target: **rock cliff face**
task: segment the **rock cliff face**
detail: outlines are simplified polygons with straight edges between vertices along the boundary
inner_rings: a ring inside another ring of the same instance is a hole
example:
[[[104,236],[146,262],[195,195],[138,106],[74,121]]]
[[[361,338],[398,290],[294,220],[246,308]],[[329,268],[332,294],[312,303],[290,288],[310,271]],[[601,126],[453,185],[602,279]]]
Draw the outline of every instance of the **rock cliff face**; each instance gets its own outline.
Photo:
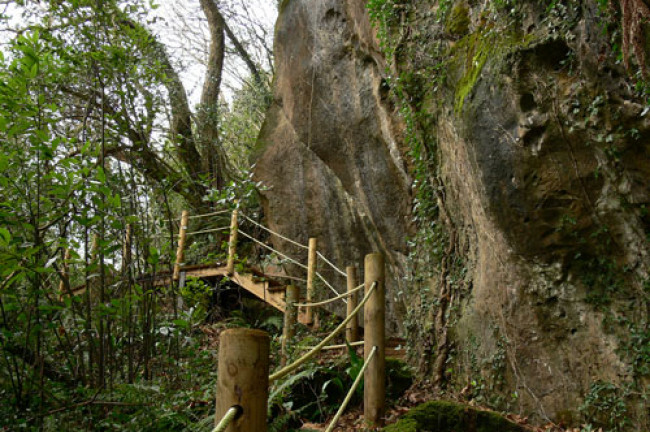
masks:
[[[346,265],[362,265],[364,254],[381,251],[388,257],[391,286],[397,285],[404,270],[407,237],[410,227],[410,182],[398,141],[394,138],[395,120],[383,102],[381,56],[377,50],[363,2],[313,1],[285,1],[276,26],[275,54],[276,62],[275,96],[261,132],[256,158],[255,177],[271,188],[262,193],[267,224],[277,231],[306,245],[308,236],[319,239],[319,250],[345,272]],[[342,292],[345,288],[345,279],[324,265],[322,272]],[[279,240],[278,246],[294,257],[304,257],[306,252]],[[400,312],[393,310],[390,330],[398,333]]]
[[[325,253],[344,266],[374,249],[389,256],[391,330],[408,336],[414,363],[442,389],[510,410],[572,424],[585,420],[613,429],[648,430],[647,406],[639,397],[647,394],[650,333],[648,328],[650,165],[650,114],[610,47],[616,43],[617,12],[599,10],[597,1],[562,2],[514,1],[372,1],[369,6],[379,34],[372,31],[363,1],[284,1],[277,28],[275,99],[260,137],[255,173],[270,189],[263,192],[266,218],[272,227],[297,239],[318,236]]]

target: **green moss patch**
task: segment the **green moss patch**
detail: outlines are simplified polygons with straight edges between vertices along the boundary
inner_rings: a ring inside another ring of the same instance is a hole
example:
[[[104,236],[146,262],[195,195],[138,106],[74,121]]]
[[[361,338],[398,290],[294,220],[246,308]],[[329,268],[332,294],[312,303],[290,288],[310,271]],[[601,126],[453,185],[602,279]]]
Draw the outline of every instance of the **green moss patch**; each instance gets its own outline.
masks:
[[[469,13],[469,9],[466,5],[461,3],[456,5],[452,10],[448,18],[445,23],[445,31],[451,35],[458,36],[462,36],[466,35],[469,31],[470,21]]]
[[[479,79],[489,58],[491,64],[501,61],[514,51],[528,47],[533,41],[533,36],[520,37],[516,35],[497,34],[493,31],[484,32],[478,31],[461,39],[451,50],[449,54],[455,67],[462,69],[462,75],[456,85],[455,90],[454,106],[457,113],[462,112],[467,96],[471,93]]]
[[[466,98],[474,87],[488,58],[489,46],[478,32],[468,37],[467,42],[467,59],[468,59],[463,77],[459,81],[455,95],[455,106],[456,112],[461,112]]]
[[[423,404],[413,409],[403,416],[398,422],[383,429],[386,432],[456,432],[460,431],[467,432],[525,432],[524,428],[513,423],[496,413],[488,411],[483,411],[458,403],[443,401],[432,401]]]

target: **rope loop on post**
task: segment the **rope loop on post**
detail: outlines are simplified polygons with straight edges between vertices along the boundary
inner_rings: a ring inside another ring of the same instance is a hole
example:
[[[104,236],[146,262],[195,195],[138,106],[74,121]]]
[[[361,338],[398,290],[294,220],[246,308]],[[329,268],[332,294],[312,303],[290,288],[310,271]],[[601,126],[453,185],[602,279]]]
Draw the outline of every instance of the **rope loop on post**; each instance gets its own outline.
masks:
[[[225,431],[232,421],[233,421],[242,414],[242,408],[239,406],[233,406],[228,410],[224,416],[215,427],[211,432],[221,432]]]
[[[344,319],[342,323],[338,326],[316,346],[297,360],[269,376],[269,382],[272,382],[284,377],[298,368],[321,351],[333,338],[343,330],[344,330],[347,324],[362,308],[371,296],[377,286],[377,282],[373,282],[370,288],[362,300],[353,311],[353,312]]]

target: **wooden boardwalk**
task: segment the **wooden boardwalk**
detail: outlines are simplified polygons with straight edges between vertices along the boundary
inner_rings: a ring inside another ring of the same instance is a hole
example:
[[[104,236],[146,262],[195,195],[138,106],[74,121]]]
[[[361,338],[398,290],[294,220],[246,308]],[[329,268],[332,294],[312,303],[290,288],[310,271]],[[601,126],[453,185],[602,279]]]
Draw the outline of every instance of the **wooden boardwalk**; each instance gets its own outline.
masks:
[[[314,307],[322,307],[322,303],[312,303],[315,297],[314,282],[318,279],[337,296],[346,296],[333,287],[317,270],[317,262],[319,258],[337,273],[348,279],[348,290],[352,290],[357,285],[356,272],[351,266],[342,271],[317,251],[317,238],[309,238],[309,245],[304,245],[271,230],[235,209],[226,209],[204,214],[190,216],[188,211],[183,210],[178,227],[178,240],[173,269],[137,276],[134,282],[144,287],[183,286],[188,278],[201,279],[213,285],[219,281],[228,281],[238,286],[278,310],[284,313],[287,308],[285,299],[287,286],[294,285],[283,281],[297,280],[300,286],[304,282],[305,298],[299,298],[298,303],[309,304],[298,308],[297,321],[308,326],[314,323],[313,314]],[[250,266],[242,268],[241,263],[236,265],[238,233],[286,261],[306,270],[308,276],[304,280],[281,274],[270,274]],[[184,265],[187,236],[208,234],[212,232],[220,232],[222,236],[229,235],[227,261],[193,265]],[[304,264],[273,248],[266,243],[246,233],[239,228],[240,218],[258,228],[267,231],[270,235],[308,251],[308,263]],[[231,214],[231,226],[188,232],[190,220],[227,214]],[[126,225],[122,270],[129,268],[131,260],[132,226]],[[70,294],[75,296],[85,293],[87,286],[92,288],[95,283],[91,282],[81,286],[73,287],[70,291],[66,291],[65,284],[61,284],[60,297]],[[93,242],[93,259],[96,259],[96,242]],[[355,328],[360,327],[356,320],[349,325]],[[68,279],[67,266],[61,274]],[[356,293],[354,300],[348,303],[348,308],[357,301]]]
[[[281,283],[275,279],[278,275],[268,275],[254,268],[250,268],[240,272],[236,270],[230,275],[228,275],[227,265],[223,263],[213,263],[215,264],[181,266],[179,283],[183,283],[188,278],[195,278],[208,280],[225,279],[229,280],[278,310],[284,313],[286,308],[285,297],[286,285]],[[172,274],[169,272],[161,272],[154,278],[153,285],[158,287],[172,284]],[[298,321],[304,324],[308,324],[307,317],[304,311],[299,310]]]
[[[285,297],[286,284],[280,282],[276,279],[284,275],[268,275],[255,268],[249,268],[240,272],[235,270],[232,275],[228,275],[226,264],[218,262],[210,264],[180,266],[180,279],[174,282],[182,286],[188,278],[202,279],[211,282],[225,279],[237,285],[278,310],[284,313],[286,308]],[[173,271],[162,271],[151,275],[146,275],[136,278],[136,283],[143,285],[149,284],[154,287],[171,286],[173,282]],[[87,288],[83,285],[72,288],[72,295],[83,295]],[[298,321],[303,324],[309,324],[306,314],[302,309],[298,311]]]

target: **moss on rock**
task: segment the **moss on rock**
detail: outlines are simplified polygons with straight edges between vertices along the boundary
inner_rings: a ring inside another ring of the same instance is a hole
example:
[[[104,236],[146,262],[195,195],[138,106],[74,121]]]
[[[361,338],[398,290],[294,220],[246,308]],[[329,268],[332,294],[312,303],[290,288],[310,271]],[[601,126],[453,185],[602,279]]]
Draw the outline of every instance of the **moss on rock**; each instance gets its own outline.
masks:
[[[465,39],[467,51],[467,63],[465,69],[465,73],[459,82],[457,86],[455,98],[455,106],[456,112],[461,112],[465,99],[471,91],[475,85],[487,60],[490,47],[479,32],[469,36]]]
[[[455,86],[454,108],[457,113],[462,112],[465,101],[476,85],[488,61],[492,67],[498,69],[498,65],[509,55],[516,51],[526,49],[533,44],[535,39],[534,35],[502,34],[498,35],[491,31],[478,31],[462,38],[449,52],[450,66],[462,72],[460,77]]]
[[[448,18],[445,23],[445,29],[448,34],[455,36],[463,36],[468,33],[470,24],[469,9],[466,4],[456,4],[453,8]]]
[[[445,401],[432,401],[423,404],[413,409],[403,416],[398,422],[383,429],[386,432],[424,432],[428,431],[445,432],[525,432],[524,428],[513,423],[496,413],[488,411],[482,411],[462,404]]]

